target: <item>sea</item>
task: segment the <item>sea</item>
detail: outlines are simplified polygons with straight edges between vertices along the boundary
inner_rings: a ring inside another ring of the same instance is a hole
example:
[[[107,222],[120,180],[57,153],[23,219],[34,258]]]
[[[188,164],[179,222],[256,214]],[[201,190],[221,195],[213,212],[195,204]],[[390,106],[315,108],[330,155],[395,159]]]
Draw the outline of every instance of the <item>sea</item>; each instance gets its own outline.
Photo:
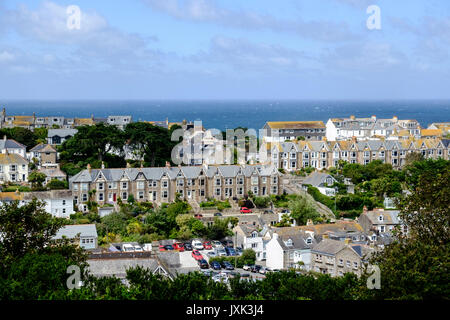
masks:
[[[302,121],[321,120],[325,123],[330,118],[355,116],[360,117],[370,117],[375,114],[378,118],[391,118],[396,115],[399,119],[416,119],[424,128],[434,122],[450,122],[450,100],[400,100],[390,101],[386,100],[372,101],[340,100],[336,101],[324,100],[223,100],[150,100],[146,101],[140,100],[68,100],[64,101],[50,100],[4,100],[0,99],[0,108],[6,108],[6,115],[30,115],[34,113],[39,116],[91,117],[102,118],[111,115],[131,115],[134,121],[144,120],[149,121],[165,121],[167,117],[170,122],[178,122],[184,120],[193,121],[200,120],[205,128],[224,130],[238,127],[260,129],[268,121]]]

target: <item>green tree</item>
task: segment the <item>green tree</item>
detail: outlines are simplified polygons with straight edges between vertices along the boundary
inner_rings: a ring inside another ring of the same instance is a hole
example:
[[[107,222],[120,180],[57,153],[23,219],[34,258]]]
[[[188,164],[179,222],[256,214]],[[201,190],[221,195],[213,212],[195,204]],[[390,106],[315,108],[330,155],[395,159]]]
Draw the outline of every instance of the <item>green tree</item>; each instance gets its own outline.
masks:
[[[301,196],[297,196],[296,198],[288,202],[288,206],[291,212],[291,218],[296,220],[297,224],[301,225],[305,225],[309,219],[316,221],[320,216],[313,204],[308,198]]]
[[[43,182],[45,181],[46,177],[47,176],[43,173],[38,171],[34,171],[28,175],[28,181],[32,183],[32,189],[36,191],[39,190],[43,190]]]
[[[369,296],[381,299],[450,299],[450,277],[448,272],[450,265],[449,257],[450,253],[450,213],[448,201],[450,197],[450,188],[448,184],[450,180],[450,161],[427,160],[419,162],[414,162],[413,167],[408,178],[412,180],[412,193],[408,196],[402,198],[398,205],[401,212],[399,216],[405,225],[408,232],[406,236],[401,230],[396,230],[396,240],[382,251],[375,254],[369,262],[379,266],[381,273],[381,289],[368,292]]]
[[[52,179],[47,183],[46,187],[50,189],[51,190],[55,190],[68,189],[68,182],[66,181],[62,181],[58,179],[54,178],[55,179]]]
[[[142,122],[134,122],[127,125],[125,129],[125,135],[129,145],[139,157],[144,159],[144,166],[165,166],[166,161],[171,162],[171,152],[176,143],[171,141],[170,131],[165,128],[148,123]]]

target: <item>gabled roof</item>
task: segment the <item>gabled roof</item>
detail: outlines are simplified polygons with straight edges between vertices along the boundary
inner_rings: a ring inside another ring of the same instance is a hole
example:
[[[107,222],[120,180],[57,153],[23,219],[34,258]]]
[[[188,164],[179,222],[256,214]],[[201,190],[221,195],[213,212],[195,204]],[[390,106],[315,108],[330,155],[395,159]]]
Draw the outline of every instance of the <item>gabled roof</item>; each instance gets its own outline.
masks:
[[[4,165],[15,164],[20,164],[18,165],[24,164],[28,164],[28,161],[24,158],[18,154],[15,154],[9,153],[7,154],[0,154],[0,164]]]
[[[0,140],[0,150],[7,149],[26,149],[26,146],[12,139],[7,139],[3,138],[5,139]]]
[[[332,178],[334,182],[336,180],[329,174],[318,172],[312,172],[303,182],[304,185],[309,184],[315,187],[317,187],[321,185],[322,184],[326,183],[327,178]]]

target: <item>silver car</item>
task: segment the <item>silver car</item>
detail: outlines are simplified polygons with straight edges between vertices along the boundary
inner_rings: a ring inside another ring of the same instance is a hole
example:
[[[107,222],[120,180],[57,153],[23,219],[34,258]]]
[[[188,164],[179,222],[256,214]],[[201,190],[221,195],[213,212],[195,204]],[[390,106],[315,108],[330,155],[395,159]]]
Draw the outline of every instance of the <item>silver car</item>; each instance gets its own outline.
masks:
[[[220,248],[216,248],[215,251],[216,255],[219,256],[227,256],[227,254],[225,250],[226,249]]]

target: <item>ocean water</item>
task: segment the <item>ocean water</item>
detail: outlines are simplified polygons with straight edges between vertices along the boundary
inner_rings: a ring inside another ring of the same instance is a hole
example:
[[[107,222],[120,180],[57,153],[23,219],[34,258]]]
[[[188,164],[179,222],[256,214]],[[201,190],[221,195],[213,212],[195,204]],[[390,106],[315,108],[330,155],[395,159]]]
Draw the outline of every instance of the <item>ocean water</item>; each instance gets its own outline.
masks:
[[[325,123],[329,118],[354,116],[359,117],[368,117],[375,115],[379,118],[391,118],[396,115],[399,119],[416,119],[424,128],[434,122],[441,122],[450,121],[450,100],[378,101],[281,101],[249,101],[236,101],[232,100],[222,101],[176,101],[166,100],[138,101],[134,100],[126,101],[34,101],[30,100],[24,101],[5,101],[0,98],[0,108],[6,108],[7,115],[30,115],[34,112],[39,116],[89,117],[93,115],[100,118],[110,115],[132,115],[134,121],[141,120],[160,121],[168,118],[170,122],[186,120],[201,120],[206,128],[216,128],[222,130],[239,127],[259,129],[268,121],[321,120]]]

